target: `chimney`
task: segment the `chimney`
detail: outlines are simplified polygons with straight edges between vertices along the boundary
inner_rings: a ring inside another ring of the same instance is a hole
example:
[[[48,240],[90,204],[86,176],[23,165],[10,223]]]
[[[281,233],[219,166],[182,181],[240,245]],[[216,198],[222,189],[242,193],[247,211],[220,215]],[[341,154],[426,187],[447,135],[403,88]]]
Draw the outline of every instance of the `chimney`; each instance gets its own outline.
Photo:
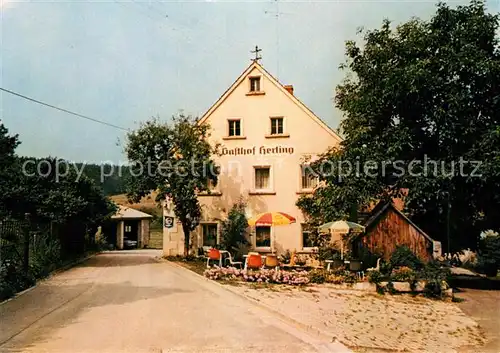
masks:
[[[292,95],[294,95],[294,89],[293,85],[284,85],[284,88]]]

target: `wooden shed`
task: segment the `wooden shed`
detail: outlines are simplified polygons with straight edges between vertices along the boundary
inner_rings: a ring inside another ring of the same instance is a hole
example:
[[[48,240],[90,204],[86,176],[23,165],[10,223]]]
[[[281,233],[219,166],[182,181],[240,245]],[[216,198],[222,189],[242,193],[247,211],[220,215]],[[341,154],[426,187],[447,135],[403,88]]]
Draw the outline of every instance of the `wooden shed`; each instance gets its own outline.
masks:
[[[387,261],[395,249],[399,246],[407,245],[422,261],[429,261],[441,255],[441,243],[434,240],[421,229],[405,215],[391,202],[380,202],[372,211],[364,224],[366,229],[365,233],[356,239],[354,246],[366,248],[372,253],[381,255]]]

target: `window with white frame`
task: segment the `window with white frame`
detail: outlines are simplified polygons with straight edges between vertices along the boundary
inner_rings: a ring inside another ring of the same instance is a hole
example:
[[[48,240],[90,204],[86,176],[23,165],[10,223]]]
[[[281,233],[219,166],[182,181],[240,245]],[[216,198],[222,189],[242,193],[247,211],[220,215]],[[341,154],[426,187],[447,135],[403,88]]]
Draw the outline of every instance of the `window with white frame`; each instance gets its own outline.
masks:
[[[202,242],[203,246],[207,246],[214,247],[217,245],[217,224],[215,223],[203,223],[202,225],[201,223],[202,231]]]
[[[312,169],[309,165],[302,165],[301,168],[301,188],[304,190],[311,190],[315,188],[318,184],[319,178],[318,176]]]
[[[258,247],[270,247],[271,245],[271,227],[267,226],[257,226],[255,229],[255,235],[256,233],[255,242],[255,246]]]
[[[271,184],[270,167],[266,166],[267,167],[255,167],[255,189],[258,190],[268,190],[271,188]]]
[[[314,243],[313,234],[311,230],[311,227],[307,224],[303,223],[301,224],[302,240],[302,247],[305,248],[312,248],[315,246]]]
[[[271,124],[271,132],[270,130],[271,135],[280,135],[284,134],[284,118],[282,117],[272,117],[270,118]]]
[[[251,76],[253,77],[249,77],[249,88],[250,92],[260,92],[261,90],[261,77],[259,76]]]
[[[229,119],[228,122],[228,136],[241,136],[241,120],[239,119]]]

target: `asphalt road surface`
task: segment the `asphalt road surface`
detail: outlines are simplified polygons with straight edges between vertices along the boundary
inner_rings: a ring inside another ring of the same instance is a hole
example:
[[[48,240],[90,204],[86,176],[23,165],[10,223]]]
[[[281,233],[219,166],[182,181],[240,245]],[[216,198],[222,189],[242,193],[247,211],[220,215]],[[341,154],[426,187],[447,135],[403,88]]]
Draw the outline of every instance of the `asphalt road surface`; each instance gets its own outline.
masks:
[[[10,301],[0,304],[0,352],[182,352],[333,352],[334,347],[213,283],[173,264],[154,261],[160,252],[150,250],[136,251],[107,252],[94,257],[82,264],[42,282],[35,288]]]

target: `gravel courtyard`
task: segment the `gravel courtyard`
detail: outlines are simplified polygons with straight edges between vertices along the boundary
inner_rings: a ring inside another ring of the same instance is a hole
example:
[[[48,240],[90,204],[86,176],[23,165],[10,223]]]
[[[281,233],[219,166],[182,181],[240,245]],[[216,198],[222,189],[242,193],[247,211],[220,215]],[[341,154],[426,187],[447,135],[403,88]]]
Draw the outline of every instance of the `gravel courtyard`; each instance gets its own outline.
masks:
[[[341,290],[318,286],[301,289],[281,287],[257,288],[246,286],[230,286],[232,290],[248,297],[324,334],[331,336],[333,341],[339,341],[355,351],[360,352],[390,351],[431,352],[449,352],[464,351],[463,347],[467,347],[472,352],[482,352],[481,347],[484,343],[484,337],[477,323],[463,313],[456,303],[438,301],[406,295],[394,296],[381,296],[377,294],[351,290]]]

